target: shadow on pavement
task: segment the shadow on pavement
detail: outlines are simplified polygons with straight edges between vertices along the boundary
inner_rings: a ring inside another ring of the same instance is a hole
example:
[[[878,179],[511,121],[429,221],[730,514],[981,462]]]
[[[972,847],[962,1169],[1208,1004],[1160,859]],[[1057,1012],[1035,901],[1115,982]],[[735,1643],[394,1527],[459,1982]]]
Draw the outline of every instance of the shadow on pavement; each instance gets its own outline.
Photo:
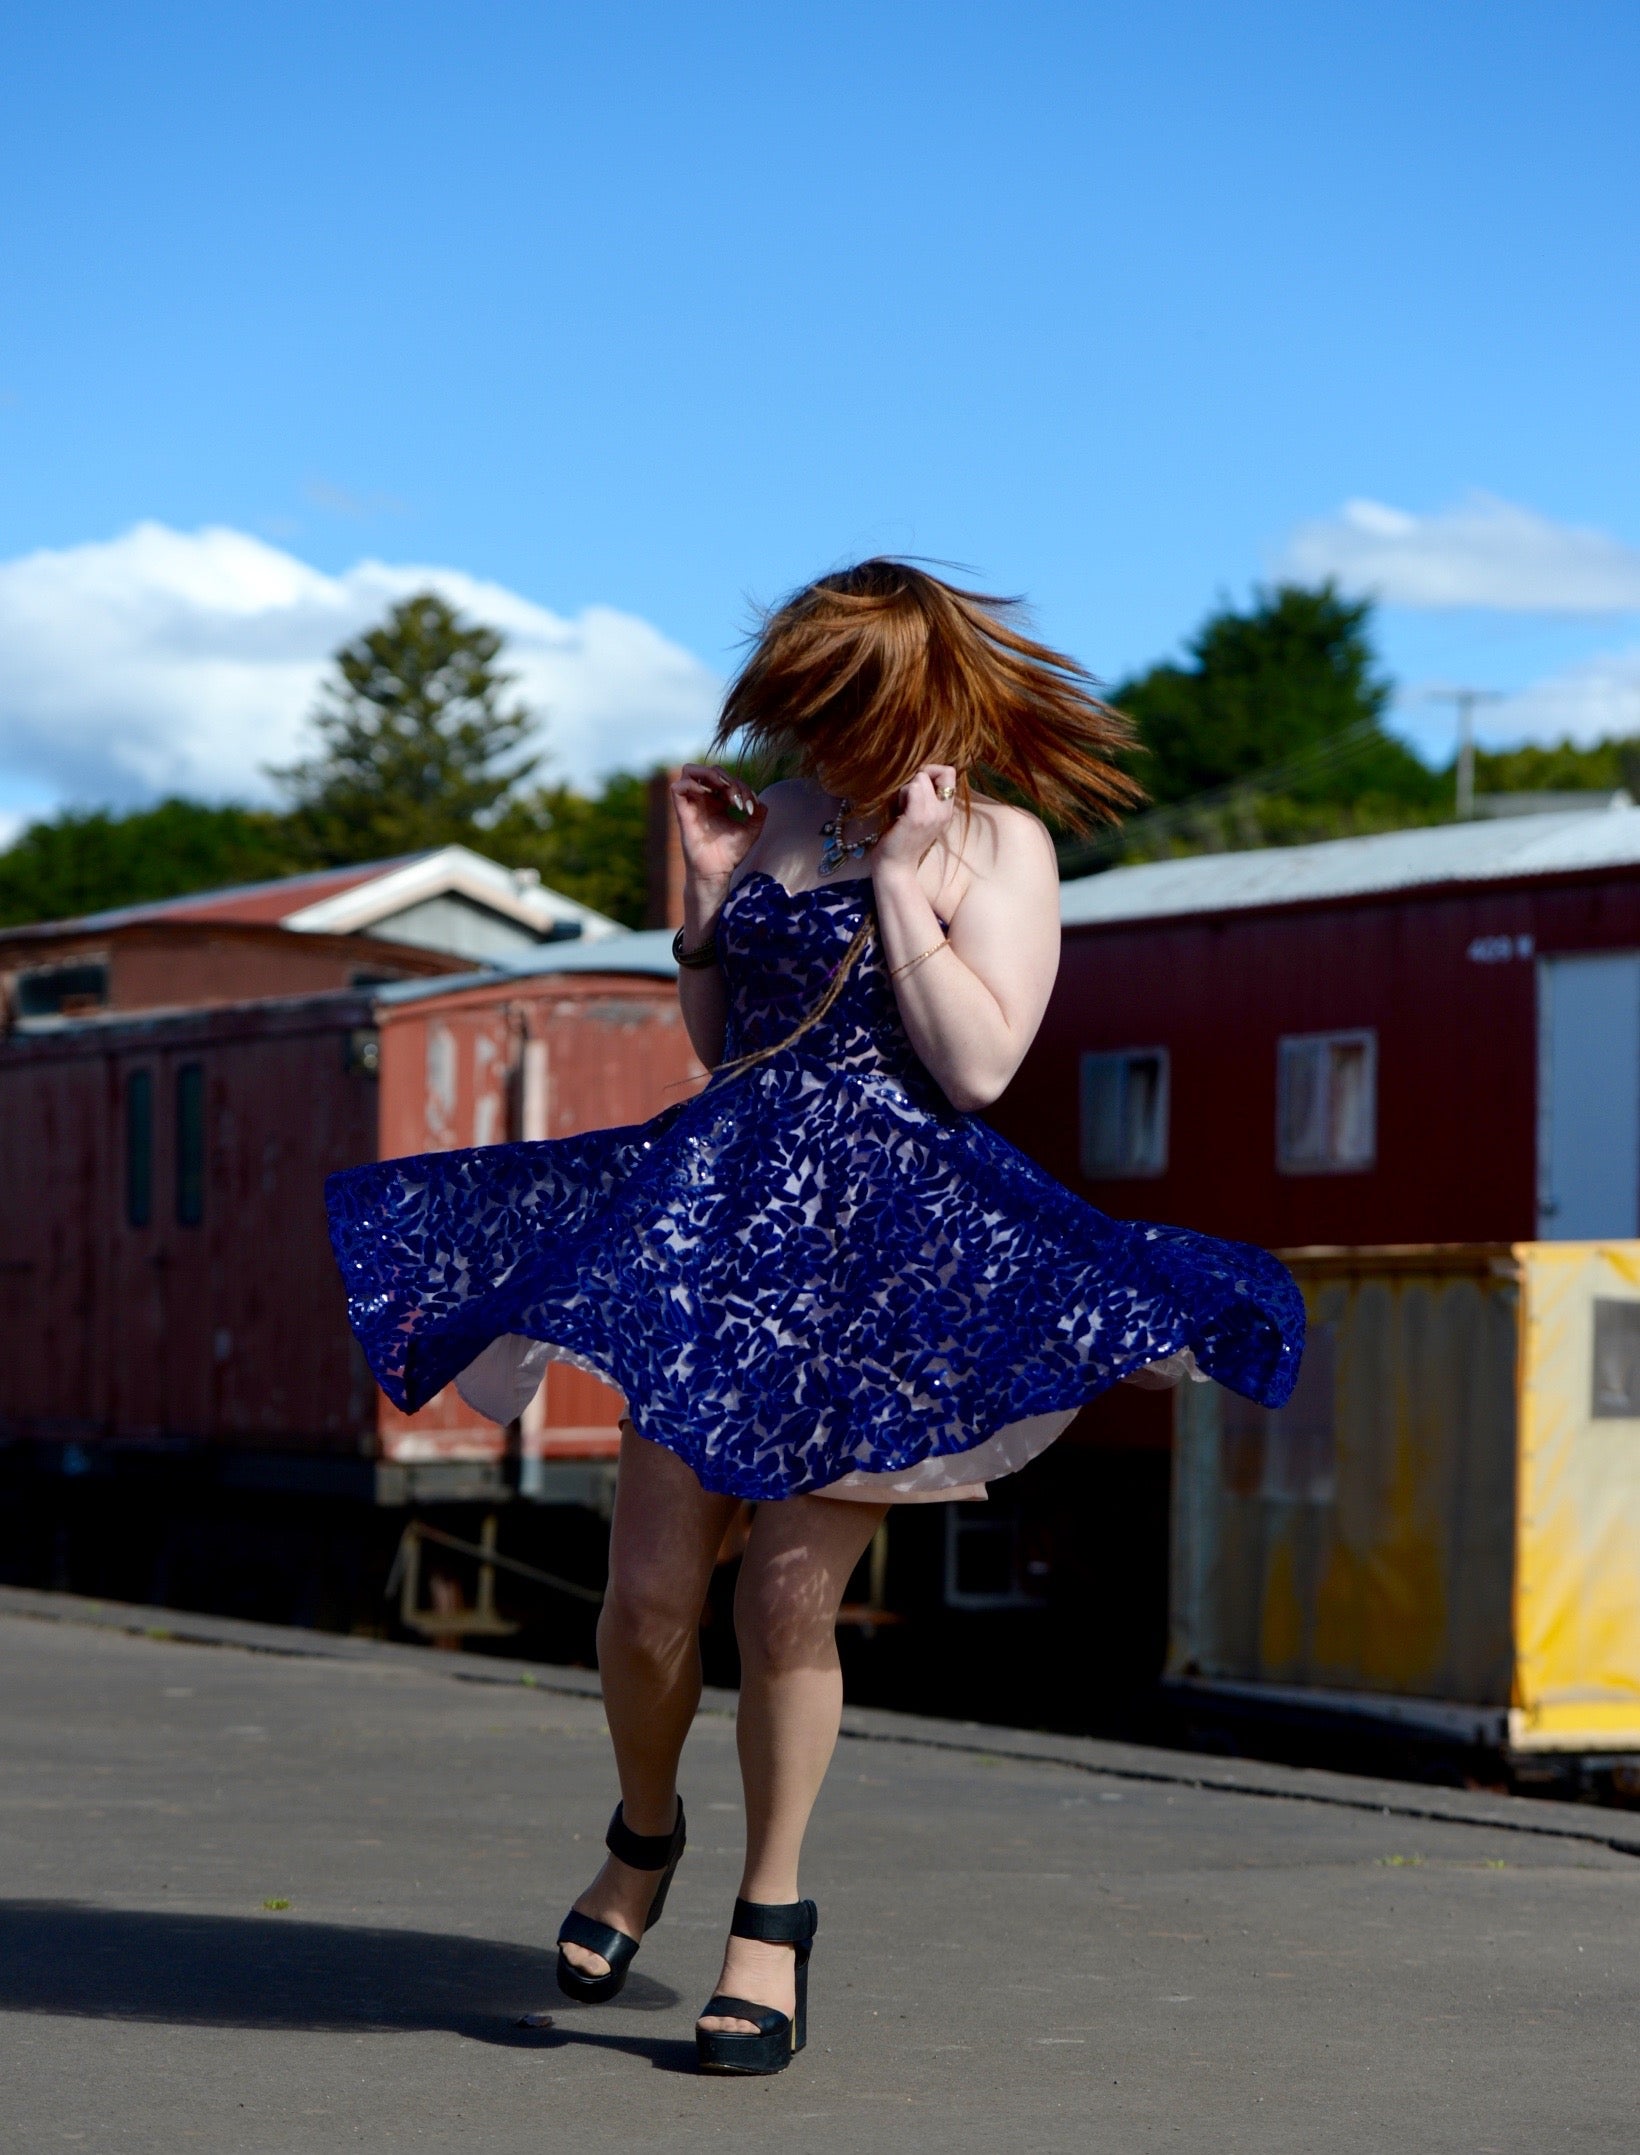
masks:
[[[63,1901],[0,1901],[0,2010],[153,2022],[301,2030],[449,2031],[477,2040],[528,2049],[582,2040],[634,2052],[665,2068],[692,2046],[628,2035],[520,2028],[521,2014],[573,2010],[556,1988],[553,1950],[444,1934],[311,1923],[278,1912],[242,1917],[106,1909]],[[673,1990],[635,1971],[610,2011],[656,2011],[677,2003]]]

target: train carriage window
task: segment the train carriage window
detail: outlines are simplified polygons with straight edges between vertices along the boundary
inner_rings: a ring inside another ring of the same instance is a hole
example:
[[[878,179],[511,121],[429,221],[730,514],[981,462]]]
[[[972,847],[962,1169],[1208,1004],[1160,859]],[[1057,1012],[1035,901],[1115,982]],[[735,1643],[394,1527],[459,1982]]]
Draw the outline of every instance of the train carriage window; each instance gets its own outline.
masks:
[[[1168,1164],[1169,1110],[1169,1058],[1167,1049],[1155,1047],[1108,1052],[1090,1052],[1081,1056],[1081,1166],[1089,1179],[1117,1179],[1162,1175]]]
[[[1376,1033],[1365,1030],[1283,1037],[1278,1044],[1277,1166],[1286,1174],[1361,1172],[1373,1168],[1376,1158]]]
[[[197,1062],[180,1065],[176,1077],[176,1216],[179,1226],[197,1226],[203,1221],[205,1184],[205,1099],[203,1066]]]
[[[80,1016],[105,1007],[108,1000],[108,965],[102,960],[87,960],[27,969],[18,976],[16,987],[18,1016],[27,1018]]]
[[[151,1071],[139,1068],[128,1073],[125,1091],[125,1120],[126,1218],[129,1226],[136,1228],[148,1227],[152,1218],[153,1172],[153,1080]]]

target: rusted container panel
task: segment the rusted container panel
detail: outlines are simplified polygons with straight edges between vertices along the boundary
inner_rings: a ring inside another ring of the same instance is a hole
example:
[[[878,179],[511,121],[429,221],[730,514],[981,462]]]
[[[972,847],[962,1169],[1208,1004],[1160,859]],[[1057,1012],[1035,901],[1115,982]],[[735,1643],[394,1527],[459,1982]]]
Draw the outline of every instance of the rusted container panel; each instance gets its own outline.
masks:
[[[373,1387],[347,1332],[342,1289],[329,1250],[322,1200],[324,1177],[336,1166],[368,1155],[375,1124],[374,1081],[350,1053],[355,1028],[329,1026],[304,1032],[225,1041],[203,1059],[208,1130],[206,1215],[197,1229],[180,1225],[183,1049],[172,1049],[162,1073],[168,1158],[166,1411],[169,1427],[212,1432],[225,1442],[356,1452],[370,1430]]]
[[[544,1066],[529,1085],[528,1113],[541,1119],[529,1134],[556,1138],[594,1127],[636,1124],[685,1099],[705,1079],[689,1042],[672,982],[582,978],[572,983],[561,978],[532,1011],[529,1038]],[[544,1115],[532,1104],[544,1100]]]
[[[1521,1749],[1640,1749],[1640,1241],[1527,1244],[1520,1247],[1523,1299],[1515,1618],[1517,1656],[1510,1736]]]
[[[693,1055],[669,980],[584,974],[525,977],[379,1003],[382,1158],[528,1138],[539,1139],[643,1120],[685,1095],[704,1075]],[[609,1456],[618,1448],[619,1394],[586,1372],[556,1365],[521,1424],[519,1442],[524,1459]],[[507,1434],[471,1412],[452,1385],[412,1417],[381,1398],[377,1424],[383,1458],[406,1463],[500,1458],[506,1451]]]
[[[1215,1386],[1190,1386],[1179,1399],[1170,1674],[1506,1707],[1512,1664],[1518,1266],[1507,1247],[1295,1256],[1311,1325],[1299,1387],[1286,1408],[1270,1414]]]
[[[1459,1708],[1486,1708],[1497,1738],[1522,1751],[1630,1751],[1640,1744],[1640,1241],[1301,1253],[1293,1258],[1312,1322],[1304,1370],[1290,1405],[1270,1415],[1208,1385],[1179,1398],[1169,1675],[1336,1704],[1389,1703],[1397,1716],[1456,1728]]]
[[[510,1107],[514,1073],[521,1064],[523,1016],[490,992],[378,1011],[380,1030],[380,1157],[389,1158],[497,1143],[516,1133]]]
[[[386,1158],[494,1144],[522,1134],[520,1105],[526,1024],[524,1008],[487,984],[481,990],[380,1010],[380,1156]],[[409,1416],[378,1394],[377,1425],[381,1457],[402,1464],[503,1459],[508,1449],[506,1432],[474,1413],[450,1385],[418,1412]]]

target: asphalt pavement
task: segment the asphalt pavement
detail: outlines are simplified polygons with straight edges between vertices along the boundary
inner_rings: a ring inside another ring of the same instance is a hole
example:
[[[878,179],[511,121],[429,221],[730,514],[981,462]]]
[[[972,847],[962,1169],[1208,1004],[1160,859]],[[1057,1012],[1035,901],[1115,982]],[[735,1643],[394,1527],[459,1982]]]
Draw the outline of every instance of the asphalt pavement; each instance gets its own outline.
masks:
[[[808,2051],[767,2082],[696,2078],[689,2029],[713,1982],[739,1864],[741,1823],[729,1698],[709,1698],[684,1761],[692,1839],[669,1904],[620,2002],[580,2009],[557,1994],[551,1944],[560,1915],[596,1865],[614,1786],[596,1688],[586,1675],[7,1591],[0,1602],[0,2148],[154,2150],[738,2150],[1140,2155],[1174,2149],[1489,2155],[1633,2146],[1640,2083],[1640,1816],[852,1711],[811,1835],[804,1889],[820,1902]]]

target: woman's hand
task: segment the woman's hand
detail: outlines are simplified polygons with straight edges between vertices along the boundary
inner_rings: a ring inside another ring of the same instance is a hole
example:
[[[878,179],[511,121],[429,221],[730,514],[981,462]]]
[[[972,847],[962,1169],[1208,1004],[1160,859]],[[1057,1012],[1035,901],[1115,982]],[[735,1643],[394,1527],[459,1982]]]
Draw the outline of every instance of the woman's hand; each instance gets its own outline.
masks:
[[[954,767],[932,763],[921,768],[899,795],[897,813],[868,856],[874,878],[885,869],[892,875],[909,871],[913,875],[929,852],[945,833],[955,812],[957,774]]]
[[[670,788],[678,824],[685,869],[682,925],[686,949],[697,950],[712,939],[718,914],[734,872],[754,844],[767,819],[767,811],[752,790],[718,765],[686,764]],[[721,971],[714,965],[700,969],[684,968],[679,973],[679,997],[685,1025],[700,1061],[709,1071],[723,1059],[727,1004]]]
[[[686,765],[670,788],[678,823],[686,873],[692,884],[720,894],[762,830],[767,811],[752,789],[719,766]]]

